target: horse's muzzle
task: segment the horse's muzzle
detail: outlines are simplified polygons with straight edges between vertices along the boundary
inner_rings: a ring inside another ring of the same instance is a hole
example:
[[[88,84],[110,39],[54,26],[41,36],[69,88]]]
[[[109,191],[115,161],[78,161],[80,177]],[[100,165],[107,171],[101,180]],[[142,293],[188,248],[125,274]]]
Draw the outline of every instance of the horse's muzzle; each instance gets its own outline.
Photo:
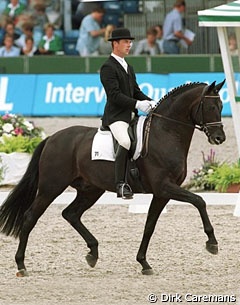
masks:
[[[221,128],[212,128],[211,127],[212,131],[208,130],[208,133],[205,134],[207,134],[209,143],[215,145],[213,144],[218,145],[219,145],[223,143],[226,139],[225,133],[223,129],[223,127],[219,127]]]

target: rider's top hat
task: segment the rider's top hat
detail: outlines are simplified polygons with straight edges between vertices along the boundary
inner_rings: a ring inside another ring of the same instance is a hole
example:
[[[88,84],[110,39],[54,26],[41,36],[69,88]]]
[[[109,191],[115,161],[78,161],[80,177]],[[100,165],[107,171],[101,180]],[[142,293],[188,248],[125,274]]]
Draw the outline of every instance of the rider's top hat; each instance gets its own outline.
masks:
[[[134,40],[135,38],[131,36],[130,31],[128,29],[124,28],[118,28],[114,30],[113,30],[110,37],[109,37],[108,41],[112,41],[116,40],[125,39]]]

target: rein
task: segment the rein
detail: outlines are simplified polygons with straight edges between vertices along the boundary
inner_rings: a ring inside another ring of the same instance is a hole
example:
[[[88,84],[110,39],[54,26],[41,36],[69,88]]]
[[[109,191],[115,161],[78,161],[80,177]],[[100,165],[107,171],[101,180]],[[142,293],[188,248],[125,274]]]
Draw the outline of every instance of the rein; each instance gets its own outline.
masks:
[[[203,107],[203,103],[206,97],[207,98],[219,98],[219,96],[215,96],[203,95],[201,98],[200,102],[195,115],[196,116],[200,109],[201,107],[202,122],[201,120],[200,125],[192,124],[190,124],[170,118],[154,112],[155,108],[151,110],[148,116],[149,119],[147,120],[144,132],[144,135],[142,149],[140,154],[141,158],[145,158],[148,154],[149,142],[150,129],[153,116],[155,116],[159,118],[162,118],[169,121],[189,127],[195,129],[202,131],[209,137],[210,135],[208,128],[209,127],[217,126],[221,126],[223,125],[221,121],[212,122],[206,123],[204,123]],[[145,152],[143,155],[144,146],[145,148]]]

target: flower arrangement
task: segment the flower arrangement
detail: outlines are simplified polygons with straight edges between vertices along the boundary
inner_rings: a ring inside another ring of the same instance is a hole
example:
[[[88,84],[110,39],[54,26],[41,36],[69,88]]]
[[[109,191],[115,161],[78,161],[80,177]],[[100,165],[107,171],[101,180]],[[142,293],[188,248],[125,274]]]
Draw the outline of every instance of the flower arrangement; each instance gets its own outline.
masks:
[[[218,167],[220,164],[220,162],[216,160],[215,156],[215,152],[211,149],[209,155],[205,156],[204,152],[202,151],[203,162],[201,167],[193,170],[193,176],[191,177],[189,183],[184,187],[187,189],[199,191],[206,190],[215,190],[215,185],[214,181],[209,180],[209,176],[211,176]]]
[[[0,117],[0,152],[10,153],[13,152],[23,152],[32,153],[36,147],[42,140],[45,136],[43,129],[35,126],[33,122],[27,121],[23,116],[14,114],[6,114]]]
[[[239,192],[240,176],[240,160],[237,161],[237,162],[229,164],[225,162],[224,162],[214,169],[214,170],[211,174],[207,176],[207,179],[206,179],[209,184],[213,184],[215,185],[215,189],[220,192],[226,192],[230,186],[235,185],[236,185]]]

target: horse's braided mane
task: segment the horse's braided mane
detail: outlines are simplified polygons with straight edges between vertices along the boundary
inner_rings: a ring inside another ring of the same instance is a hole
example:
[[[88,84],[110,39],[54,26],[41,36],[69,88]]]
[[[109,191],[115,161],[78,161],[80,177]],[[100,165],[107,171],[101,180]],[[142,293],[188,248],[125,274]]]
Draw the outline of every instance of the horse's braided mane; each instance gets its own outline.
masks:
[[[175,88],[174,88],[161,98],[156,105],[155,109],[163,100],[164,100],[170,96],[174,95],[177,91],[181,91],[177,93],[179,93],[186,90],[187,89],[191,88],[189,87],[194,87],[200,85],[208,85],[205,83],[198,82],[195,82],[191,83],[183,84]]]

